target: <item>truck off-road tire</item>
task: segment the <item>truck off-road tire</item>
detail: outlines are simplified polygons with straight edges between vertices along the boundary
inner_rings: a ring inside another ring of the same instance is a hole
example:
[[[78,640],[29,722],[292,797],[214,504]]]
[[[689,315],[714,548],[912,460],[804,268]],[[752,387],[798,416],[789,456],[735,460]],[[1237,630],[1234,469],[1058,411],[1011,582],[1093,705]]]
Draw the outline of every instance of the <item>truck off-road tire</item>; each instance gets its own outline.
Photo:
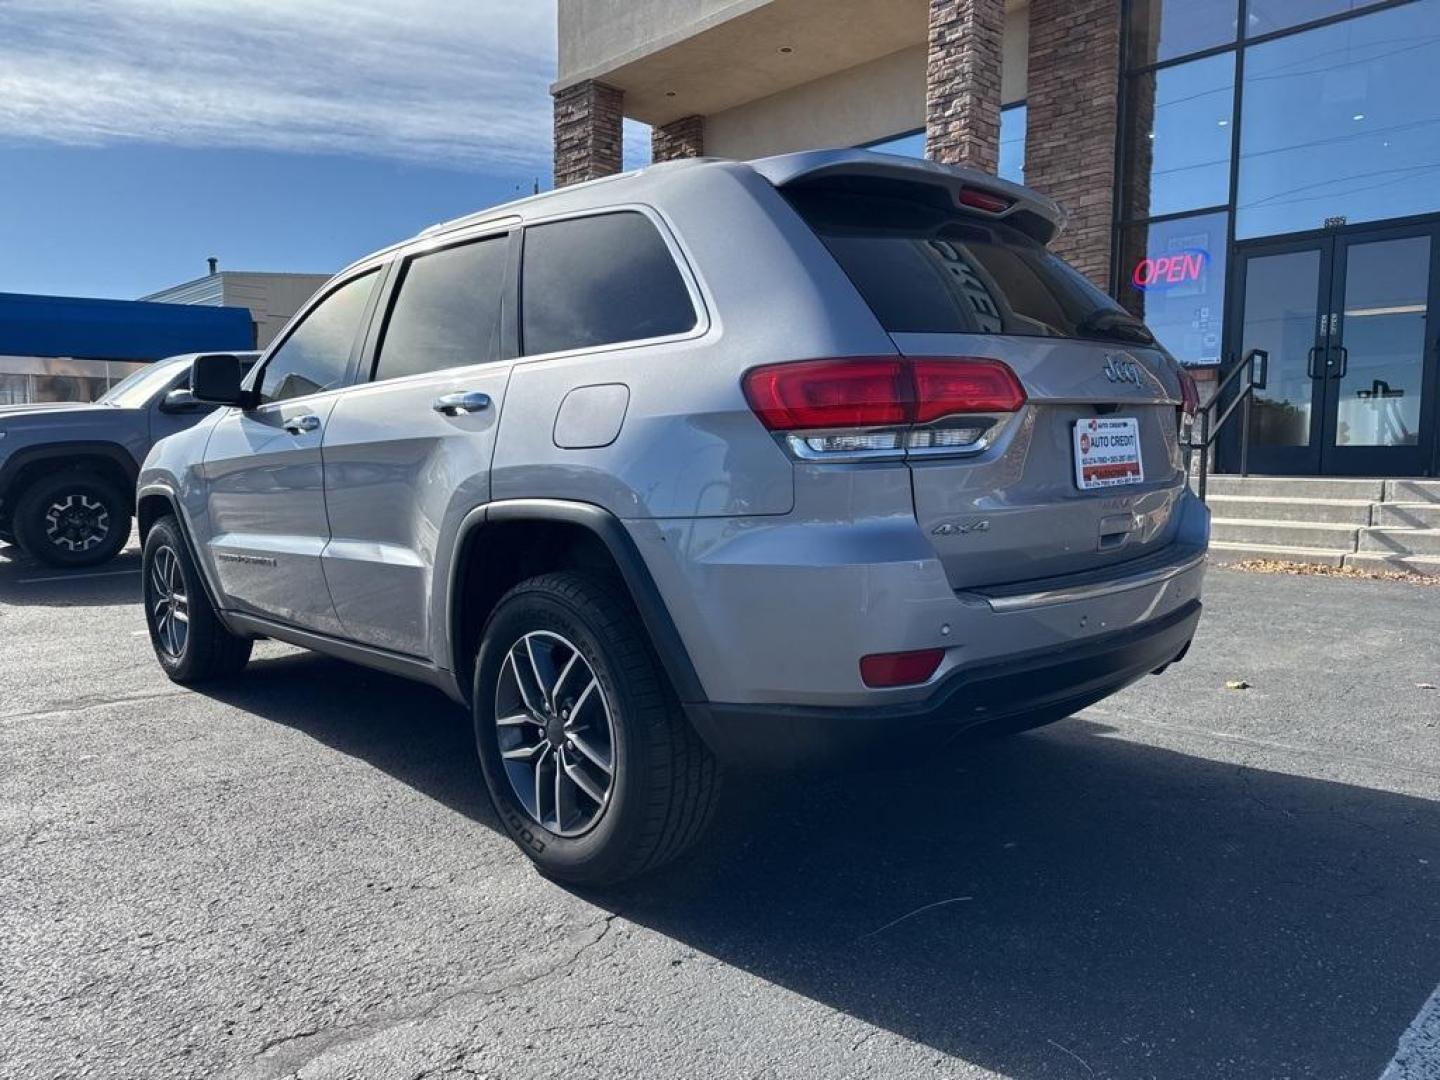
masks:
[[[146,538],[142,553],[142,585],[146,622],[152,644],[161,667],[172,681],[185,684],[221,679],[239,673],[249,660],[253,640],[230,633],[217,618],[176,519],[169,514],[156,521]]]
[[[105,478],[81,469],[59,471],[32,482],[18,497],[11,524],[20,547],[33,558],[55,567],[91,567],[111,559],[124,547],[131,533],[131,505],[125,493]]]
[[[565,571],[530,578],[510,590],[495,607],[485,627],[476,661],[473,708],[478,755],[492,799],[507,832],[545,875],[574,884],[612,885],[651,870],[679,856],[700,837],[714,812],[720,784],[719,765],[685,718],[626,592],[598,575]]]

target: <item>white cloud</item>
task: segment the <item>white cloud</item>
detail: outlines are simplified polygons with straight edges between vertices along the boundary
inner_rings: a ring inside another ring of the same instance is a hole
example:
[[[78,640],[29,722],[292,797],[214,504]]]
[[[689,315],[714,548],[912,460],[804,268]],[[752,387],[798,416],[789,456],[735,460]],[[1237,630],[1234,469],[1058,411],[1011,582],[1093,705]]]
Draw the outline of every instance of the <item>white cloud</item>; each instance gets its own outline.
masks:
[[[127,141],[193,146],[336,152],[473,167],[540,168],[549,159],[551,136],[550,82],[554,71],[554,3],[548,0],[12,0],[0,1],[0,139],[41,140],[81,145],[104,145]]]

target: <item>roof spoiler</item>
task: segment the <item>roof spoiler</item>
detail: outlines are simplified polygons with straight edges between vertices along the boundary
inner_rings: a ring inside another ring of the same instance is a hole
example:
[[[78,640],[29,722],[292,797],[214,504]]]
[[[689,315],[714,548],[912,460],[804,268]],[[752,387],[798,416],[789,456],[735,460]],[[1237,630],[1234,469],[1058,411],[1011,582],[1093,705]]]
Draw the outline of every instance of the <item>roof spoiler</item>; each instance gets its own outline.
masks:
[[[752,160],[748,165],[778,188],[835,178],[849,177],[891,180],[946,189],[956,206],[984,218],[1004,221],[1045,245],[1052,241],[1065,226],[1066,213],[1052,200],[1020,186],[976,169],[857,149],[836,149],[799,152]]]

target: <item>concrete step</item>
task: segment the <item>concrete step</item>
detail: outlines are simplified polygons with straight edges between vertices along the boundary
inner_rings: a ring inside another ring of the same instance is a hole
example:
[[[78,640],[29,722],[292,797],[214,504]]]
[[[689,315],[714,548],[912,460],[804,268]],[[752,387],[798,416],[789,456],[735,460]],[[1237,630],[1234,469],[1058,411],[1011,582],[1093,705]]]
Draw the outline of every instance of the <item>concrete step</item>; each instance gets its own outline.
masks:
[[[1345,559],[1354,553],[1347,551],[1273,545],[1212,541],[1209,548],[1211,561],[1222,564],[1251,560],[1262,560],[1314,564],[1336,567],[1342,566]]]
[[[1357,551],[1390,554],[1404,557],[1413,555],[1440,556],[1440,529],[1376,527],[1360,529]]]
[[[1382,501],[1386,480],[1376,479],[1249,476],[1219,474],[1208,477],[1208,495],[1240,495],[1260,497]],[[1430,501],[1427,495],[1415,501]]]
[[[1375,504],[1372,524],[1377,526],[1407,528],[1440,528],[1440,503],[1387,503]]]
[[[1258,519],[1233,519],[1214,517],[1211,523],[1212,540],[1227,542],[1348,552],[1356,550],[1356,540],[1360,527],[1354,525]]]
[[[1385,500],[1393,502],[1418,502],[1440,504],[1440,480],[1397,479],[1386,481]]]
[[[1360,526],[1371,524],[1372,501],[1364,499],[1317,499],[1211,494],[1207,501],[1215,518],[1233,519],[1306,522]]]
[[[1373,572],[1382,570],[1403,572],[1426,578],[1440,578],[1440,557],[1432,556],[1399,556],[1368,552],[1347,554],[1343,560],[1346,567]]]

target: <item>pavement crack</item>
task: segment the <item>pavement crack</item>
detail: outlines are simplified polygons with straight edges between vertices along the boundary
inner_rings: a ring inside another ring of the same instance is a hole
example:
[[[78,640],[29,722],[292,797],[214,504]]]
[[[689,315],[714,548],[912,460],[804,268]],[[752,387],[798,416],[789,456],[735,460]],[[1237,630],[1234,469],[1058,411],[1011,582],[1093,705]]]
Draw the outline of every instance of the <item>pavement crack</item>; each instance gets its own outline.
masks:
[[[103,698],[87,695],[76,698],[57,707],[0,714],[0,723],[7,723],[48,718],[92,710],[168,699],[182,699],[190,696],[183,692],[170,691],[155,693]]]
[[[446,1018],[451,1012],[468,1004],[484,1005],[513,990],[538,983],[559,974],[569,974],[582,957],[605,940],[619,915],[610,912],[568,937],[566,948],[521,964],[435,998],[418,1007],[377,1017],[367,1023],[329,1027],[314,1027],[268,1041],[255,1054],[249,1063],[230,1074],[237,1080],[270,1080],[295,1074],[325,1053],[373,1039],[406,1025]]]

